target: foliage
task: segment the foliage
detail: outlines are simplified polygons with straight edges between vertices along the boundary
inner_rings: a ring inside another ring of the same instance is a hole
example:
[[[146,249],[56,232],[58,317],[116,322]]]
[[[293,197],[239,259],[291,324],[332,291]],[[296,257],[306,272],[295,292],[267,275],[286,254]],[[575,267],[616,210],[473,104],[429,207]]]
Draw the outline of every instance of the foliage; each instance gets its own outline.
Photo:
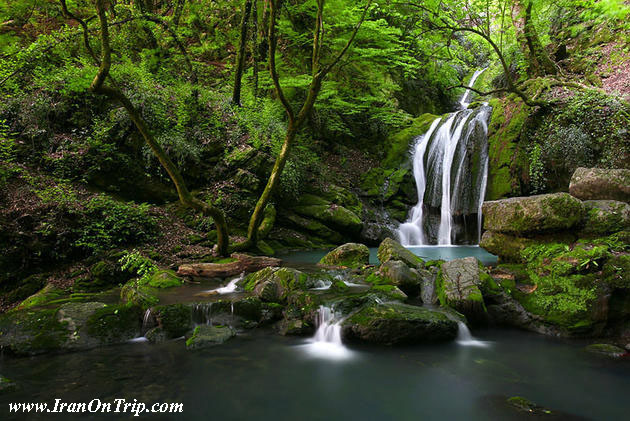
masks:
[[[136,274],[139,278],[138,283],[142,285],[146,283],[149,279],[158,269],[158,268],[152,260],[142,255],[136,250],[132,250],[131,252],[127,252],[120,258],[118,262],[123,270]]]

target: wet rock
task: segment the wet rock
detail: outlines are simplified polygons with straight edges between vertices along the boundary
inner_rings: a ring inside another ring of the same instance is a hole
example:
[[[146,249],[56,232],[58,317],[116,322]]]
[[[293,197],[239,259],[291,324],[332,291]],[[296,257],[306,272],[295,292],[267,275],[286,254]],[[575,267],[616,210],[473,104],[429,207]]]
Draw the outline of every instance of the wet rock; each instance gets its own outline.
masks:
[[[121,290],[120,297],[123,302],[138,306],[145,309],[157,304],[160,301],[156,295],[156,290],[146,285],[141,284],[136,278],[126,283]]]
[[[583,202],[588,210],[584,223],[583,233],[589,235],[605,235],[630,228],[630,205],[624,202],[609,200],[591,200]]]
[[[432,267],[428,270],[419,270],[418,272],[420,277],[421,297],[423,304],[433,305],[437,304],[439,300],[438,299],[436,290],[435,286],[438,272],[437,268]]]
[[[192,329],[192,308],[183,304],[173,304],[154,307],[152,310],[159,327],[164,331],[168,338],[177,338],[183,336]]]
[[[17,390],[18,388],[18,384],[13,381],[1,375],[0,376],[0,394],[13,392]]]
[[[419,295],[421,288],[421,281],[419,273],[416,269],[410,269],[404,262],[396,260],[390,260],[380,265],[379,272],[382,276],[391,280],[391,284],[398,287],[408,296],[415,296]]]
[[[491,231],[509,234],[531,234],[567,230],[581,223],[586,212],[585,208],[581,201],[565,193],[556,193],[524,197],[520,197],[484,202],[483,206],[484,228]]]
[[[608,344],[592,344],[585,347],[585,351],[591,353],[613,358],[618,358],[622,356],[627,354],[626,350],[617,346]]]
[[[281,335],[288,336],[303,336],[310,335],[314,332],[314,328],[312,324],[310,324],[303,320],[294,318],[289,319],[284,319],[278,323],[278,330]]]
[[[483,319],[486,311],[482,294],[480,289],[481,281],[479,262],[475,257],[468,257],[467,258],[457,259],[443,263],[437,281],[437,294],[442,305],[450,306],[469,317],[475,320]]]
[[[578,168],[574,173],[570,181],[569,190],[570,194],[582,200],[614,200],[626,202],[630,202],[630,169],[625,169]]]
[[[149,342],[156,344],[162,343],[169,339],[167,333],[162,328],[158,327],[154,327],[145,333],[145,336]]]
[[[272,268],[270,267],[251,274],[239,281],[237,285],[248,291],[252,292],[264,302],[285,303],[290,292],[294,290],[305,290],[316,286],[316,282],[309,278],[306,274],[291,268]]]
[[[158,288],[168,288],[180,286],[183,284],[183,280],[176,275],[174,271],[168,270],[156,270],[148,279],[146,283],[149,287]]]
[[[522,262],[521,252],[526,248],[537,243],[535,240],[500,233],[491,231],[485,231],[483,234],[479,245],[489,252],[498,256],[502,262]]]
[[[415,255],[396,241],[390,238],[387,238],[380,243],[377,253],[377,256],[381,264],[388,262],[386,261],[395,260],[402,261],[411,268],[424,268],[424,261],[419,257]]]
[[[296,213],[304,217],[316,219],[332,229],[354,236],[358,235],[361,231],[363,224],[360,218],[356,213],[340,204],[332,202],[322,197],[311,194],[303,194],[298,203],[292,210]]]
[[[236,332],[231,327],[225,326],[221,326],[199,325],[194,329],[193,334],[186,342],[186,348],[190,350],[194,350],[216,346],[224,343],[236,335]]]
[[[21,303],[17,307],[17,309],[24,309],[38,306],[46,304],[61,299],[67,295],[64,290],[61,289],[52,284],[47,284],[44,288],[26,299]]]
[[[449,318],[443,313],[426,308],[397,303],[382,304],[368,305],[352,315],[342,323],[342,331],[345,338],[358,341],[388,345],[416,344],[421,343],[431,343],[452,340],[457,336],[457,323]]]
[[[344,266],[354,268],[359,268],[369,264],[369,250],[367,246],[357,243],[347,243],[338,247],[327,254],[321,259],[319,263],[324,265],[339,266]]]

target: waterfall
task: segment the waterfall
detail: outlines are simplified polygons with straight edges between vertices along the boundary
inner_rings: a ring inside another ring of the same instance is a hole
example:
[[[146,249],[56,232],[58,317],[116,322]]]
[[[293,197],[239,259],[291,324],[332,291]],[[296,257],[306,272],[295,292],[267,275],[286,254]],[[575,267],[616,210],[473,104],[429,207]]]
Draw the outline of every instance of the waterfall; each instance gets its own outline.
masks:
[[[332,359],[338,360],[350,358],[353,353],[343,345],[341,332],[343,319],[330,307],[321,305],[319,308],[316,319],[317,329],[314,335],[304,347],[308,355],[319,358]]]
[[[408,220],[399,226],[398,232],[401,243],[406,246],[435,244],[439,245],[468,244],[478,244],[481,232],[481,209],[486,190],[488,162],[487,123],[491,109],[486,103],[473,110],[469,109],[470,90],[466,90],[459,102],[462,109],[446,116],[435,119],[427,132],[416,138],[412,154],[413,172],[418,194],[418,202],[410,211]],[[468,85],[472,87],[477,79],[486,69],[475,71]]]
[[[488,347],[488,342],[478,340],[473,337],[470,331],[465,323],[461,321],[458,321],[458,332],[457,336],[456,341],[459,345],[465,346]]]
[[[237,291],[238,287],[237,283],[242,280],[245,276],[245,271],[237,277],[229,281],[225,286],[213,289],[205,292],[206,293],[227,294],[233,293]]]

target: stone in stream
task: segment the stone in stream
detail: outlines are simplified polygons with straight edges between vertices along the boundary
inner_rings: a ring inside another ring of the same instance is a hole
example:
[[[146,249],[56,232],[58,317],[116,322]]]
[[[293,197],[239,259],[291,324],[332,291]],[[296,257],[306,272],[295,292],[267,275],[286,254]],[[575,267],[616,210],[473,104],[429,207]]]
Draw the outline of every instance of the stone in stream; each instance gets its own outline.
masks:
[[[582,200],[614,200],[626,202],[630,202],[630,169],[613,169],[591,168],[584,168],[580,167],[574,173],[570,181],[569,190],[570,194]]]
[[[617,346],[608,344],[591,344],[584,348],[587,352],[607,357],[614,358],[618,358],[627,354],[626,350]]]
[[[579,225],[583,220],[586,213],[586,209],[582,202],[566,193],[555,193],[524,197],[520,197],[484,202],[483,206],[484,224],[484,229],[507,234],[526,235],[532,234],[567,230]]]
[[[193,350],[211,347],[223,344],[228,340],[237,335],[236,333],[230,326],[222,326],[200,325],[195,328],[191,337],[186,340],[186,349]]]
[[[404,262],[397,260],[390,260],[380,265],[379,272],[381,276],[391,280],[391,284],[398,287],[408,296],[416,296],[420,294],[421,286],[421,282],[420,275],[416,269],[409,268]]]
[[[441,342],[455,339],[457,332],[457,322],[451,319],[444,313],[426,308],[399,303],[385,303],[366,306],[346,319],[342,324],[343,337],[352,340],[371,343],[389,345],[397,345]]]
[[[355,243],[347,243],[336,248],[328,253],[320,260],[319,264],[334,266],[344,266],[354,268],[359,268],[369,264],[369,248],[363,244]]]
[[[0,376],[0,394],[4,393],[13,392],[17,390],[18,388],[17,384],[13,381],[1,375]]]
[[[481,281],[479,262],[475,257],[468,257],[443,263],[436,284],[438,296],[441,304],[445,306],[450,306],[470,318],[478,320],[483,318],[486,312],[482,294],[480,289]]]
[[[411,268],[424,268],[424,261],[396,241],[390,238],[387,238],[380,243],[377,253],[377,256],[381,264],[391,260],[396,260],[401,261]]]
[[[194,263],[181,265],[178,269],[177,274],[183,276],[187,276],[203,278],[222,278],[239,275],[244,272],[248,273],[257,271],[266,267],[276,267],[281,264],[281,260],[276,258],[261,256],[252,256],[240,253],[234,253],[231,257],[236,260],[225,263]]]

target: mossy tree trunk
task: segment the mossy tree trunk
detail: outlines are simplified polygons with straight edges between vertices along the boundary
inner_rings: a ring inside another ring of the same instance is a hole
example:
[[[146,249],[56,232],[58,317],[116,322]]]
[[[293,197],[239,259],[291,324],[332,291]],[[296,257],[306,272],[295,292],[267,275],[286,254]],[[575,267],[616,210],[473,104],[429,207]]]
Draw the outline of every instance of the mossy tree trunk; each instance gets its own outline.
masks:
[[[258,230],[263,219],[265,209],[273,193],[277,187],[297,134],[311,112],[322,86],[323,81],[326,76],[340,61],[351,45],[366,16],[371,0],[368,0],[361,17],[345,46],[328,65],[323,66],[321,62],[321,55],[323,40],[323,13],[325,0],[317,0],[317,12],[313,37],[312,66],[312,74],[307,97],[296,115],[294,109],[287,99],[281,86],[275,60],[277,44],[276,23],[281,0],[268,0],[269,12],[268,37],[269,46],[268,57],[269,69],[277,97],[285,109],[288,119],[288,124],[284,141],[264,190],[259,199],[250,220],[246,245],[250,247],[256,246],[258,239]]]
[[[235,68],[234,83],[232,99],[232,103],[239,106],[241,105],[240,96],[241,98],[242,75],[244,71],[246,54],[246,50],[248,31],[248,25],[249,17],[252,6],[252,0],[245,0],[243,7],[243,12],[240,25],[240,41],[236,59]]]
[[[221,210],[192,196],[186,185],[182,176],[177,167],[168,156],[152,134],[140,113],[125,94],[116,87],[109,73],[111,66],[111,50],[105,4],[105,0],[95,0],[100,29],[99,33],[101,50],[99,69],[90,86],[90,91],[104,95],[120,103],[126,111],[147,144],[155,155],[162,166],[166,171],[176,187],[180,201],[183,205],[201,212],[205,215],[213,218],[217,231],[218,238],[217,243],[219,255],[228,255],[229,239],[229,234],[224,214]],[[109,77],[114,87],[106,86],[105,82]],[[62,7],[65,7],[65,1],[62,0]],[[87,44],[89,48],[89,39]]]
[[[528,66],[528,74],[532,76],[557,75],[557,68],[544,48],[536,30],[532,15],[532,9],[533,5],[532,0],[515,0],[512,6],[512,18],[521,50],[527,60]]]

